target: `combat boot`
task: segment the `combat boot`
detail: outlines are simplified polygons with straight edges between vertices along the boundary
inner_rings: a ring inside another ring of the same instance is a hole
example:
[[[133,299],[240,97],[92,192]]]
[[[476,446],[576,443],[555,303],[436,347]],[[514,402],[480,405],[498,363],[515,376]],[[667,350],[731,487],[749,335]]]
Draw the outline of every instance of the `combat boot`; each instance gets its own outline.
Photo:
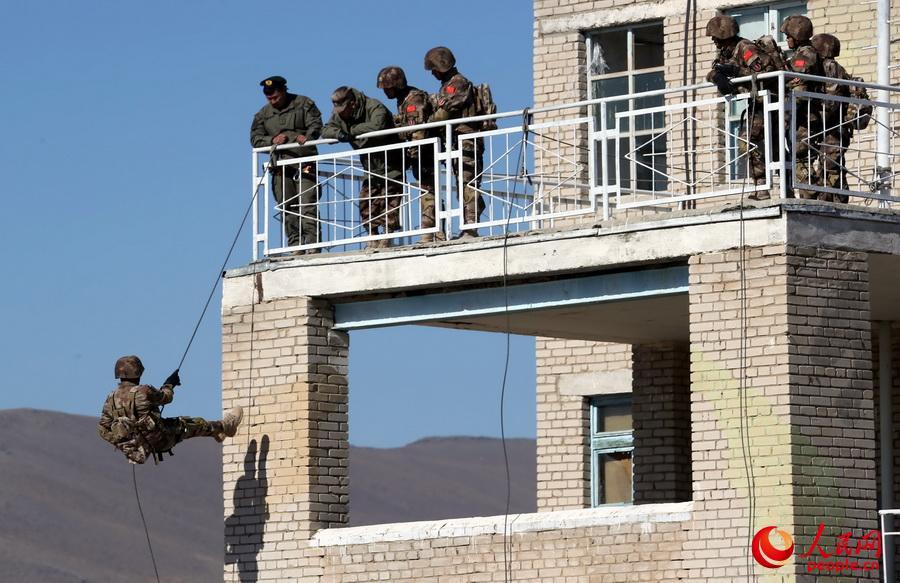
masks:
[[[226,412],[221,423],[222,427],[222,431],[215,435],[216,441],[221,442],[227,437],[232,437],[235,435],[243,417],[243,407],[237,406]]]

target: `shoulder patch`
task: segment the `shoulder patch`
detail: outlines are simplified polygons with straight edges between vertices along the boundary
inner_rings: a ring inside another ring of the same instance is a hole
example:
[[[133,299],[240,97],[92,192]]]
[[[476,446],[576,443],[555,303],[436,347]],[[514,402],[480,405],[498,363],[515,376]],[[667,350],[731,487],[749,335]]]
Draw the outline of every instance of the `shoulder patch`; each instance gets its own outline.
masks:
[[[804,59],[802,59],[798,58],[793,61],[793,65],[797,67],[805,67],[807,63]]]
[[[446,92],[452,94],[456,92],[456,88],[452,85],[448,85],[445,89]]]
[[[411,112],[415,112],[417,108],[415,105],[408,105],[406,108],[406,112],[411,113]]]
[[[749,49],[745,49],[742,55],[743,60],[747,61],[748,60],[755,54],[754,50],[747,48]]]

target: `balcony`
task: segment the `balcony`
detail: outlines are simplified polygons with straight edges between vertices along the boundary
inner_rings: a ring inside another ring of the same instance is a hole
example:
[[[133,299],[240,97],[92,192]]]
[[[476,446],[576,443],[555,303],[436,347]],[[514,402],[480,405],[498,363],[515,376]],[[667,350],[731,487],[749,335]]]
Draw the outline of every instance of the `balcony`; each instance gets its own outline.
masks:
[[[306,143],[322,146],[320,155],[297,158],[282,156],[270,165],[270,148],[253,149],[253,261],[306,252],[355,252],[390,240],[396,245],[416,245],[426,235],[449,240],[466,231],[479,236],[590,226],[612,220],[659,220],[672,211],[752,205],[756,199],[803,197],[887,208],[900,202],[894,191],[898,121],[897,87],[842,81],[843,85],[866,88],[868,99],[791,91],[786,87],[791,78],[836,82],[825,78],[778,72],[733,81],[777,88],[732,96],[718,97],[707,83],[373,132],[362,137],[398,134],[398,144],[355,150],[329,139]],[[270,173],[292,178],[302,172],[315,181],[316,196],[274,202]],[[476,218],[463,212],[463,192],[473,188],[484,201],[484,211]],[[741,129],[743,121],[763,108],[761,138],[751,141]],[[484,151],[474,177],[463,172],[463,151]],[[457,133],[459,124],[473,124],[493,119],[499,128],[471,133]],[[300,244],[289,244],[282,225],[300,218]],[[438,202],[433,222],[422,218],[432,190]],[[752,178],[751,157],[759,155],[765,170]],[[414,131],[421,131],[426,138],[402,141]],[[297,145],[284,145],[276,150],[289,150]]]

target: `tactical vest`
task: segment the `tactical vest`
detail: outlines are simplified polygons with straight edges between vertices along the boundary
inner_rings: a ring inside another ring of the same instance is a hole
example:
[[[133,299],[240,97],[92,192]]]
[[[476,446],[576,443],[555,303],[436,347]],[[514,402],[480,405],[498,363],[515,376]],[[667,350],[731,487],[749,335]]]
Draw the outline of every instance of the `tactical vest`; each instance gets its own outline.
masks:
[[[493,100],[491,90],[489,84],[484,83],[475,87],[475,99],[476,115],[489,115],[496,114],[497,110],[497,106]],[[494,130],[498,127],[495,118],[482,122],[482,130]]]
[[[151,412],[138,416],[135,400],[141,386],[133,386],[129,390],[125,399],[121,401],[119,391],[115,391],[109,398],[111,402],[110,413],[113,418],[111,426],[111,443],[125,455],[131,463],[142,464],[154,453],[148,438],[159,426],[159,417]]]

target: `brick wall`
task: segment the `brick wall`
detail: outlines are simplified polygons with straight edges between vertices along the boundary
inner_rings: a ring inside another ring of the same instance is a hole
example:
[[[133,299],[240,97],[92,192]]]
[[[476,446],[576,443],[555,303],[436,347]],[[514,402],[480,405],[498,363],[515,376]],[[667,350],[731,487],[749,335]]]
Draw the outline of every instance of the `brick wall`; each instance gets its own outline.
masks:
[[[373,527],[352,528],[345,534],[329,533],[318,542],[324,552],[324,581],[351,583],[374,581],[477,582],[496,581],[581,581],[595,583],[636,582],[641,581],[672,582],[685,580],[679,556],[689,522],[683,518],[659,520],[643,518],[637,521],[626,518],[634,509],[609,512],[609,523],[583,527],[521,529],[512,536],[506,551],[511,560],[508,580],[504,578],[504,550],[502,528],[478,528],[475,533],[458,525],[486,519],[466,519],[435,523],[423,523],[423,528],[452,534],[445,536],[393,536],[405,525],[386,525],[375,543],[366,533],[372,533]],[[562,521],[578,524],[577,513],[553,513],[542,515],[522,515],[519,520],[527,520],[531,517],[564,514]],[[342,544],[326,541],[341,540]],[[602,511],[587,511],[599,515]]]
[[[689,501],[692,495],[690,405],[690,351],[686,342],[664,342],[655,344],[633,345],[633,361],[634,504]]]
[[[584,394],[561,394],[560,384],[568,376],[599,373],[629,369],[631,362],[630,347],[626,345],[546,338],[538,338],[536,342],[537,488],[537,509],[542,511],[589,507],[591,503],[590,488],[590,431],[589,402]]]
[[[226,408],[241,404],[245,409],[245,420],[237,436],[225,443],[223,458],[225,507],[226,581],[265,580],[316,580],[321,571],[317,551],[307,551],[308,539],[318,529],[344,525],[347,520],[348,487],[347,386],[347,337],[329,332],[333,315],[329,303],[305,298],[271,301],[228,309],[223,312],[223,401]]]

